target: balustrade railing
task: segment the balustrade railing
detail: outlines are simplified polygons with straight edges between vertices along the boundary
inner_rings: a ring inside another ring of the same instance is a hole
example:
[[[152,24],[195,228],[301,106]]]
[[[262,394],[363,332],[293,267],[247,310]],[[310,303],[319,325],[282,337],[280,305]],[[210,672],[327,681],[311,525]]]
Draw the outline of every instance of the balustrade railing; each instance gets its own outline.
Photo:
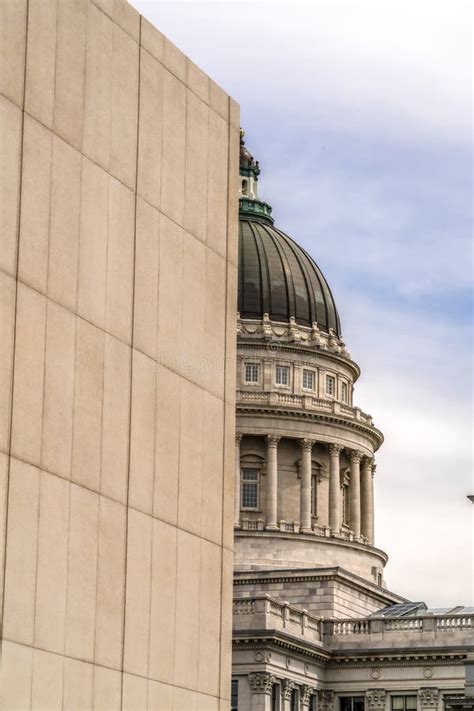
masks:
[[[463,615],[435,616],[430,614],[400,618],[385,618],[381,616],[357,619],[332,619],[324,620],[289,604],[266,595],[249,599],[245,598],[234,600],[234,614],[241,618],[262,615],[268,622],[263,622],[264,626],[270,629],[284,628],[290,624],[291,631],[302,635],[309,634],[319,640],[326,637],[328,644],[331,638],[343,638],[357,636],[371,636],[372,641],[388,639],[384,636],[399,632],[415,636],[411,639],[423,640],[425,634],[442,634],[445,640],[451,639],[447,632],[456,633],[474,629],[474,615]],[[260,616],[255,624],[262,625],[262,619]]]
[[[266,392],[243,390],[237,391],[237,402],[244,402],[242,403],[272,405],[317,411],[330,412],[361,421],[367,424],[372,424],[372,417],[362,412],[359,407],[354,407],[332,400],[316,397],[309,395],[300,395],[291,393],[271,392]]]
[[[455,631],[461,629],[474,629],[474,615],[459,615],[457,616],[453,616],[436,618],[436,629],[440,631]]]

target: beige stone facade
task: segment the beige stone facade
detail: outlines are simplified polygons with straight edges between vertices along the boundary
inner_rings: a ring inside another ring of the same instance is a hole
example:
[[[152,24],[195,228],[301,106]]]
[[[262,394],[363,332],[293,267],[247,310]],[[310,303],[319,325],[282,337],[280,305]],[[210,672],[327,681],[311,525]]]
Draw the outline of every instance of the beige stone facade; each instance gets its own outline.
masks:
[[[194,709],[218,711],[229,707],[235,390],[235,341],[239,108],[229,96],[123,0],[4,0],[0,5],[2,35],[0,92],[1,214],[0,285],[1,300],[0,479],[3,709]]]

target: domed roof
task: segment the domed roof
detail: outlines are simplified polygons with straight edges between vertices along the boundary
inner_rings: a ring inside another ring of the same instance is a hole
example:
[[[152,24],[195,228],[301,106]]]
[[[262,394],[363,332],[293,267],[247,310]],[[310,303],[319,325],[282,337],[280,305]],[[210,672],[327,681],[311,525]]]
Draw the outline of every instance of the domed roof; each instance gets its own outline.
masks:
[[[272,321],[289,323],[292,317],[297,324],[310,327],[316,322],[321,330],[328,332],[331,328],[337,336],[341,335],[339,316],[331,292],[323,275],[316,264],[303,248],[274,226],[271,206],[258,198],[259,165],[245,145],[244,132],[240,133],[240,172],[239,207],[240,226],[239,241],[239,267],[238,310],[241,318],[262,320],[266,313]]]
[[[328,332],[331,328],[339,336],[341,335],[340,322],[335,303],[328,285],[321,271],[308,253],[288,236],[273,225],[271,217],[257,216],[248,210],[248,200],[240,200],[239,260],[238,310],[241,318],[261,320],[266,313],[272,321],[289,322],[292,316],[298,324],[309,327],[316,321],[321,330]]]

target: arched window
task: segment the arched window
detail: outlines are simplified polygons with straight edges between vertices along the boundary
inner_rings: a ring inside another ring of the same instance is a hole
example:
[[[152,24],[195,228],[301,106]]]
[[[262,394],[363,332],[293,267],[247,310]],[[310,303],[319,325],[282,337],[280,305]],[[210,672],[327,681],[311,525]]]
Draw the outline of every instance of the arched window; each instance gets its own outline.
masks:
[[[242,182],[242,193],[243,195],[247,195],[248,191],[248,181],[245,179],[243,179]]]

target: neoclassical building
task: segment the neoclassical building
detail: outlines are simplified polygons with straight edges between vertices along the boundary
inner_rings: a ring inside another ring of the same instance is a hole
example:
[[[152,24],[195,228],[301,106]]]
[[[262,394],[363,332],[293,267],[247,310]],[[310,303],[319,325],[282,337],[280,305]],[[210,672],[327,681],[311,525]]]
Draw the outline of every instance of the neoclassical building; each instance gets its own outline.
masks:
[[[424,603],[412,603],[386,589],[383,577],[387,556],[374,541],[374,508],[375,456],[384,439],[370,416],[358,407],[353,393],[360,371],[343,342],[339,315],[329,285],[312,257],[290,237],[275,227],[271,206],[258,197],[259,166],[241,139],[240,160],[240,213],[238,289],[237,408],[235,500],[234,636],[232,711],[315,711],[439,711],[464,703],[465,669],[470,673],[469,652],[473,650],[474,609],[462,607],[430,611]]]

